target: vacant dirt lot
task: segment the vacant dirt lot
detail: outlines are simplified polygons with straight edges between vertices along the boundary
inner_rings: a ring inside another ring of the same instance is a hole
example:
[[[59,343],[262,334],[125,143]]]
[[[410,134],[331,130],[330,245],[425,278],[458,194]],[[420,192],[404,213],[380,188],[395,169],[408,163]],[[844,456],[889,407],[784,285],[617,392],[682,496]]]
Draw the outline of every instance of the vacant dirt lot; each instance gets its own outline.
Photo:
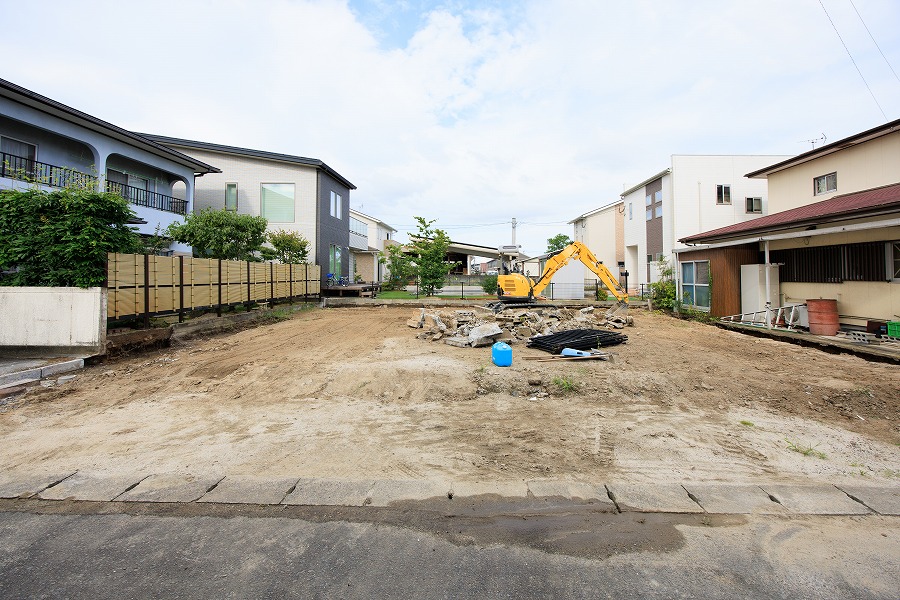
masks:
[[[512,368],[498,368],[490,363],[490,348],[459,348],[415,338],[416,332],[405,325],[413,308],[374,307],[306,311],[286,321],[88,368],[66,387],[35,390],[0,409],[0,469],[7,473],[72,471],[258,475],[304,477],[485,480],[568,479],[599,482],[619,480],[692,480],[747,481],[798,478],[832,482],[896,482],[900,476],[900,377],[898,367],[752,337],[637,310],[627,344],[611,348],[615,361],[533,362],[523,357],[548,355],[516,345]]]

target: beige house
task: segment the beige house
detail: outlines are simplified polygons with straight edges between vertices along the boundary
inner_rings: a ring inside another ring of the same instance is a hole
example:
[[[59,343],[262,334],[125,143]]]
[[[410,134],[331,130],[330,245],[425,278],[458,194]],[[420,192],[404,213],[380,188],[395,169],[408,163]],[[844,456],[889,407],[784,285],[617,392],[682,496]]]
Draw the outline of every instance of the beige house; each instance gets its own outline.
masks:
[[[397,230],[380,220],[353,209],[349,209],[349,218],[350,236],[349,240],[351,264],[350,269],[351,276],[362,281],[379,283],[383,282],[387,274],[386,266],[379,262],[380,253],[384,252],[387,246],[393,243]]]
[[[802,303],[809,299],[835,299],[840,325],[845,328],[877,330],[881,322],[900,321],[900,119],[746,174],[748,178],[768,180],[770,214],[758,219],[681,238],[680,242],[693,247],[677,252],[678,275],[681,294],[693,297],[710,294],[712,315],[722,316],[760,309],[753,297],[769,298],[772,306]],[[766,289],[758,293],[747,290],[757,285],[747,280],[756,280]],[[711,275],[701,281],[698,272]]]
[[[624,223],[624,201],[619,201],[579,216],[569,222],[574,228],[573,239],[585,244],[594,254],[611,272],[617,276],[620,284],[626,287],[627,272],[625,268]],[[586,269],[585,274],[586,279],[593,282],[598,280],[595,274]]]

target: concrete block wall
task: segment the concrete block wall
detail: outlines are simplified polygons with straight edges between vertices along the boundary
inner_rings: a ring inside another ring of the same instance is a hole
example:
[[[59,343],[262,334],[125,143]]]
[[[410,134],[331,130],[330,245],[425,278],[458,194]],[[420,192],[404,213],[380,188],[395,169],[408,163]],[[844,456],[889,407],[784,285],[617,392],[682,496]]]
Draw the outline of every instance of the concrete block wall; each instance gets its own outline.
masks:
[[[106,341],[106,294],[103,288],[8,287],[0,289],[0,351],[12,351],[24,349],[50,349],[59,352],[102,354]]]

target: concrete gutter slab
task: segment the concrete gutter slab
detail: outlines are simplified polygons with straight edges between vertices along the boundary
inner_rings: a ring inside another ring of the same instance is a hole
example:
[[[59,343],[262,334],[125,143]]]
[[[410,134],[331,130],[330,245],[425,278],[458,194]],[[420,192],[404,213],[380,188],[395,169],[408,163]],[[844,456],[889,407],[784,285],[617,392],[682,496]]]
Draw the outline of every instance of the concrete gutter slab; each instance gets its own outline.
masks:
[[[254,504],[270,505],[279,504],[294,487],[299,479],[295,478],[284,478],[272,479],[244,476],[226,476],[211,490],[198,499],[197,502],[209,503]]]
[[[792,513],[799,514],[838,515],[867,514],[871,512],[862,504],[851,499],[843,492],[832,485],[795,485],[765,484],[761,486],[764,491],[774,497],[787,509]]]
[[[624,512],[654,512],[677,513],[703,513],[702,508],[690,498],[684,488],[677,484],[626,484],[610,484],[606,486],[612,494],[619,508]]]
[[[198,477],[187,475],[158,475],[154,474],[143,480],[135,487],[117,497],[115,501],[138,502],[171,502],[184,503],[196,501],[222,480],[222,477]]]
[[[615,512],[615,505],[610,499],[604,485],[595,485],[582,482],[550,481],[528,481],[527,485],[529,493],[537,498],[557,497],[575,501],[586,501],[592,503],[606,504],[611,510]]]
[[[0,376],[0,387],[6,387],[20,385],[41,380],[41,368],[32,368],[23,370],[11,372]]]
[[[75,370],[84,369],[84,358],[78,358],[45,366],[41,368],[41,377],[44,378],[53,376],[58,374],[65,373]]]
[[[788,514],[788,509],[770,499],[768,494],[758,485],[732,484],[685,483],[684,487],[696,500],[706,512],[717,514]]]
[[[375,482],[371,492],[371,506],[386,507],[396,502],[411,501],[418,501],[435,498],[447,500],[450,489],[450,484],[446,482],[410,480],[382,480]]]
[[[74,472],[67,473],[43,475],[26,474],[19,476],[7,474],[0,479],[0,498],[25,498],[30,497],[46,489],[53,484],[57,484],[65,479],[74,475]]]
[[[375,483],[371,480],[360,481],[356,480],[314,479],[300,479],[296,484],[294,491],[289,494],[284,498],[283,503],[290,505],[325,506],[363,506],[371,502],[372,493]]]
[[[460,498],[487,495],[495,495],[507,498],[523,498],[528,496],[528,485],[523,481],[509,481],[507,482],[453,482],[451,488],[454,498]]]
[[[111,501],[123,493],[139,484],[146,476],[141,475],[123,476],[91,475],[76,473],[58,484],[39,493],[37,497],[44,499],[58,500]]]
[[[839,485],[838,488],[848,495],[862,502],[873,510],[882,515],[887,515],[900,516],[900,487],[851,486]]]

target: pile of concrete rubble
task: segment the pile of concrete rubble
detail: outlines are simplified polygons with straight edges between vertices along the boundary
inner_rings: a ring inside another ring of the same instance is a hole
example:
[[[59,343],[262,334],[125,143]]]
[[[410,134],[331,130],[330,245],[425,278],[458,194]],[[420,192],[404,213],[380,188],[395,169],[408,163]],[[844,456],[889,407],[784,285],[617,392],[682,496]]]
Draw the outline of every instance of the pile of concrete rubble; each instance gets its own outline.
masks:
[[[634,323],[631,317],[615,316],[607,317],[605,308],[586,307],[579,310],[561,307],[543,307],[507,309],[497,314],[481,307],[473,307],[477,310],[439,310],[417,309],[407,323],[409,327],[422,330],[416,337],[433,341],[443,340],[446,344],[461,347],[476,347],[489,346],[498,341],[503,341],[509,344],[523,343],[535,335],[546,335],[574,329],[597,329],[612,328],[619,329]]]

